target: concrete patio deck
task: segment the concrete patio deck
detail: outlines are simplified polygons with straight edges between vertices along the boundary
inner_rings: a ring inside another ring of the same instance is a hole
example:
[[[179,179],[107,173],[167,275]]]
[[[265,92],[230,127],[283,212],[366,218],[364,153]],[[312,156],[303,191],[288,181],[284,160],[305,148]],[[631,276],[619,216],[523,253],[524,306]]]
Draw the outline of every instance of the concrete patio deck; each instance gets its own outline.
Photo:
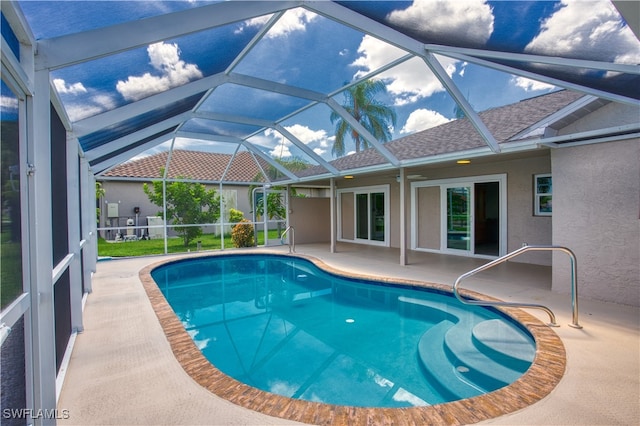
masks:
[[[242,408],[218,397],[200,386],[184,372],[171,349],[138,276],[139,271],[146,266],[164,259],[184,256],[166,256],[115,260],[99,263],[93,282],[93,293],[88,295],[84,313],[84,332],[77,337],[57,407],[69,411],[69,418],[59,424],[173,424],[258,425],[295,423]],[[627,425],[637,424],[640,417],[640,309],[636,307],[579,299],[581,329],[571,328],[571,305],[570,296],[550,292],[551,268],[519,263],[509,262],[464,281],[464,287],[505,300],[545,304],[553,310],[561,327],[554,329],[566,347],[567,370],[559,384],[547,397],[523,410],[483,422],[484,424]],[[344,244],[338,246],[338,253],[330,253],[327,245],[300,245],[296,252],[315,257],[335,268],[356,273],[410,279],[451,285],[459,275],[486,262],[476,259],[411,252],[408,266],[400,266],[398,250]],[[544,312],[528,311],[543,321],[548,321]],[[286,246],[268,250],[287,252]]]

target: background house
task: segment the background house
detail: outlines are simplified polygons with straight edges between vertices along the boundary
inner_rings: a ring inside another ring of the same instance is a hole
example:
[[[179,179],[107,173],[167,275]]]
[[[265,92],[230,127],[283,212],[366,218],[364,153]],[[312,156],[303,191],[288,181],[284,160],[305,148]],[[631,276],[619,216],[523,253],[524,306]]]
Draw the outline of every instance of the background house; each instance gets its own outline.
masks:
[[[241,210],[247,218],[251,218],[251,208],[249,196],[249,185],[261,172],[256,162],[249,153],[242,153],[235,158],[228,170],[227,166],[231,161],[232,155],[180,150],[174,150],[167,168],[169,153],[165,152],[133,160],[113,168],[99,179],[105,192],[100,202],[101,210],[99,227],[104,228],[115,228],[126,229],[128,219],[133,219],[136,226],[149,225],[147,217],[156,217],[163,209],[151,202],[143,190],[143,185],[162,180],[163,170],[167,169],[167,179],[183,179],[203,183],[209,189],[213,189],[224,198],[225,213],[227,216],[230,209]],[[153,238],[162,238],[163,229],[138,229],[137,236],[148,234]],[[115,230],[105,230],[102,235],[108,239],[115,239]],[[226,171],[226,179],[235,183],[222,185],[213,183],[221,181]],[[205,232],[212,232],[215,230],[204,228]]]
[[[144,227],[149,225],[149,218],[155,219],[163,209],[151,202],[143,189],[143,185],[162,180],[163,170],[167,170],[166,177],[168,181],[180,179],[204,184],[209,189],[213,189],[224,197],[224,217],[228,218],[229,209],[242,210],[246,219],[253,220],[253,209],[251,201],[252,189],[265,184],[262,175],[270,166],[248,152],[240,152],[235,156],[228,154],[183,150],[174,150],[170,155],[167,151],[129,161],[113,168],[98,178],[105,193],[99,201],[100,209],[99,228],[110,228],[101,231],[101,235],[107,239],[115,239],[117,232],[127,233],[127,221],[132,220],[135,227]],[[325,188],[306,186],[295,187],[296,194],[306,197],[328,197],[328,192]],[[162,238],[163,230],[159,228],[138,228],[136,234],[140,237],[147,234],[152,238]],[[217,226],[202,227],[205,233],[219,233]],[[226,226],[225,232],[229,232],[230,226]],[[176,235],[170,229],[169,235]]]

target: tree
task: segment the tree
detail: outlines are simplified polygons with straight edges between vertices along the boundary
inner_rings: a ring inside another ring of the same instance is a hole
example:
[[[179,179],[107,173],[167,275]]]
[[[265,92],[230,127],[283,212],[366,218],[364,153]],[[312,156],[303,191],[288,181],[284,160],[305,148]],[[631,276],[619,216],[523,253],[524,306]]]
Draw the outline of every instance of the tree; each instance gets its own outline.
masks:
[[[103,187],[101,182],[97,182],[95,183],[96,195],[96,220],[99,225],[100,220],[101,208],[100,209],[101,204],[100,201],[102,197],[106,194],[106,190]]]
[[[203,184],[189,182],[175,181],[166,184],[166,208],[167,218],[172,221],[174,225],[189,225],[216,222],[220,216],[220,197],[214,189],[208,191]],[[163,186],[162,181],[154,181],[151,188],[145,182],[143,189],[150,201],[158,206],[163,207]],[[176,232],[182,236],[185,248],[193,240],[203,234],[200,226],[175,226]],[[162,211],[157,215],[163,217]]]
[[[276,192],[268,193],[267,202],[267,207],[268,217],[270,220],[274,218],[281,219],[286,218],[286,208],[281,194]],[[292,172],[303,171],[311,165],[303,159],[298,157],[293,157],[288,159],[273,159],[288,170]],[[263,216],[264,212],[264,202],[259,202],[254,207],[253,191],[258,185],[251,185],[249,188],[249,201],[252,208],[258,216]],[[275,181],[283,176],[282,172],[272,165],[270,165],[265,172],[271,181]],[[296,197],[298,196],[295,188],[290,188],[289,196]],[[277,190],[285,190],[285,186],[275,186],[270,189]],[[259,181],[262,175],[259,174],[254,177],[254,181]]]
[[[267,214],[269,221],[274,219],[280,220],[286,218],[286,207],[284,203],[282,192],[268,192],[267,199]],[[254,207],[257,216],[264,216],[264,202],[261,198]],[[274,191],[278,191],[285,190],[285,187],[278,186],[269,188]]]
[[[460,105],[456,102],[453,112],[456,119],[461,119],[466,117],[466,114]],[[467,99],[470,99],[469,92],[467,95]]]
[[[396,126],[396,113],[392,108],[381,103],[375,99],[376,95],[386,93],[386,85],[380,80],[367,80],[349,88],[344,92],[345,100],[343,107],[366,129],[378,140],[384,142],[391,140],[391,133],[390,126]],[[359,152],[369,147],[369,142],[360,135],[347,121],[334,111],[330,117],[331,122],[335,124],[335,139],[331,154],[338,157],[345,155],[345,136],[349,133],[355,144],[355,151]]]
[[[466,118],[465,117],[466,115],[464,111],[460,106],[460,105],[456,103],[454,107],[454,115],[456,119]]]

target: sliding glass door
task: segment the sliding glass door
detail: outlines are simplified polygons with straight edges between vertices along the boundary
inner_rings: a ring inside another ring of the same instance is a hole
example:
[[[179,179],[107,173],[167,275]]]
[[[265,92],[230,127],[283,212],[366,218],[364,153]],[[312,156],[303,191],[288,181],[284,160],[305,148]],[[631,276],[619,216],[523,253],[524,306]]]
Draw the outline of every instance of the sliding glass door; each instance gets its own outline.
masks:
[[[372,193],[360,193],[356,194],[356,222],[357,238],[383,242],[385,238],[385,194],[382,192],[374,192]]]
[[[445,201],[446,209],[446,231],[444,234],[446,238],[446,248],[455,250],[470,251],[472,238],[472,217],[471,213],[472,197],[472,185],[464,186],[446,187],[446,197]]]
[[[341,241],[350,241],[368,244],[381,245],[389,245],[389,193],[388,186],[365,187],[338,190],[340,223],[339,221],[339,233]]]
[[[412,226],[415,231],[411,236],[412,240],[411,245],[413,249],[417,250],[475,256],[496,257],[506,253],[506,175],[488,175],[482,176],[421,182],[412,183]]]

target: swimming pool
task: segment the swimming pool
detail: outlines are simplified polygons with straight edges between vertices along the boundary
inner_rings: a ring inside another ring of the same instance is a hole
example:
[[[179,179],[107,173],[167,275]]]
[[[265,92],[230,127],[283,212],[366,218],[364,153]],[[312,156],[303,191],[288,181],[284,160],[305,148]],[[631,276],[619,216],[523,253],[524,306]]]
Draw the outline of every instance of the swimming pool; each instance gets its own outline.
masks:
[[[287,255],[252,254],[214,256],[169,263],[155,269],[150,273],[187,332],[210,362],[224,373],[250,386],[290,398],[347,406],[403,407],[431,405],[473,397],[505,387],[525,373],[534,359],[535,347],[531,333],[500,311],[463,305],[442,289],[427,289],[405,283],[377,283],[359,278],[341,276],[324,271],[307,259]]]

